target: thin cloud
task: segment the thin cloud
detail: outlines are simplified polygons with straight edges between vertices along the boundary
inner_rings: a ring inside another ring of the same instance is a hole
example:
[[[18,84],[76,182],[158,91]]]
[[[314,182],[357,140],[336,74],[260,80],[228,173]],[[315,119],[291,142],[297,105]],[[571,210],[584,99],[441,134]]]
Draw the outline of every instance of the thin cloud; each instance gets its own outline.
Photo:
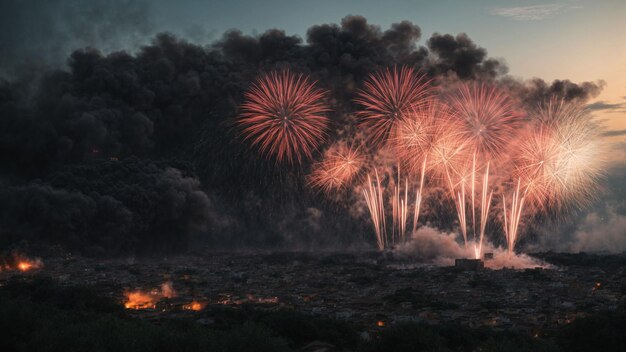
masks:
[[[612,131],[608,131],[603,133],[602,136],[606,137],[610,137],[621,136],[626,135],[626,130],[614,130]]]
[[[623,111],[626,107],[626,103],[608,103],[604,101],[600,101],[593,103],[586,106],[588,110],[597,111]]]
[[[582,8],[579,6],[566,6],[562,4],[555,3],[553,4],[546,4],[518,7],[508,7],[491,9],[490,13],[493,15],[505,17],[515,20],[522,21],[533,21],[542,20],[553,17],[558,14],[568,10],[577,9]]]

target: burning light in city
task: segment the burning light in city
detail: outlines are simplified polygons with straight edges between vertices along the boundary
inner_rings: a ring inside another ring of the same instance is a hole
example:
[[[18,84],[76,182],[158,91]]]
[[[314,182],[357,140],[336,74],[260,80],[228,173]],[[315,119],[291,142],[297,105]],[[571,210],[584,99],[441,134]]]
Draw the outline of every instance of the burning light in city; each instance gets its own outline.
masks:
[[[197,301],[193,301],[188,304],[183,305],[183,310],[187,310],[198,311],[203,310],[206,305],[206,303]]]
[[[44,263],[40,259],[36,258],[34,259],[26,257],[23,255],[14,253],[6,258],[0,258],[0,271],[15,271],[26,272],[42,268]]]
[[[155,309],[158,302],[164,298],[172,298],[176,296],[176,294],[170,282],[166,282],[161,285],[160,289],[154,289],[148,292],[139,290],[126,292],[125,294],[126,300],[124,304],[125,308],[138,310],[143,309]]]

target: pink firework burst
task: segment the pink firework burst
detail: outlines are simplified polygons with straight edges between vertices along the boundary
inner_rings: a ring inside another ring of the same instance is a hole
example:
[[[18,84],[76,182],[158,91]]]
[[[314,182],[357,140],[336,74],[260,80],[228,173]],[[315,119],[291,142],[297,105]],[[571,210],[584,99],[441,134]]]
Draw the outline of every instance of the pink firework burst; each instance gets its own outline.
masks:
[[[308,185],[326,193],[330,193],[346,186],[358,175],[365,162],[365,157],[361,154],[359,149],[354,147],[343,144],[339,144],[330,148],[326,153],[324,160],[315,164],[312,172],[308,178]]]
[[[428,79],[422,74],[409,67],[403,66],[399,69],[395,66],[390,70],[389,68],[369,75],[364,84],[363,89],[359,91],[355,102],[363,108],[357,114],[361,121],[360,125],[367,131],[371,142],[378,146],[385,144],[398,121],[402,119],[405,114],[425,103],[432,97],[432,88]]]
[[[503,90],[483,84],[472,83],[461,86],[456,93],[450,96],[452,107],[452,115],[458,123],[461,133],[468,143],[468,148],[474,153],[478,154],[480,159],[484,158],[492,160],[497,159],[515,137],[516,130],[521,126],[523,114],[516,107],[515,103]]]
[[[593,198],[602,163],[601,149],[598,140],[598,127],[582,104],[553,99],[533,112],[534,125],[528,136],[521,144],[516,160],[516,172],[537,210],[559,210],[567,206],[578,208],[583,207]]]

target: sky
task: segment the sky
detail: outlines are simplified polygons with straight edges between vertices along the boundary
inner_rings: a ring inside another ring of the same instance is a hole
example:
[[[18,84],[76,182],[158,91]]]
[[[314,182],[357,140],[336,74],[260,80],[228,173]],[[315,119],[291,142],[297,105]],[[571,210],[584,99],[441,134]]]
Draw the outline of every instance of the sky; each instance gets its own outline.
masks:
[[[490,0],[468,1],[427,1],[415,0],[363,1],[329,0],[311,1],[287,0],[246,1],[242,0],[218,1],[189,0],[183,3],[168,1],[153,1],[152,14],[158,27],[176,33],[191,35],[199,39],[217,39],[226,30],[236,28],[245,33],[261,33],[270,28],[284,29],[288,33],[306,37],[306,31],[311,25],[323,23],[337,23],[348,14],[365,16],[369,22],[386,28],[392,23],[407,19],[422,28],[422,43],[434,32],[455,34],[465,32],[479,45],[487,49],[490,56],[506,61],[511,75],[527,79],[537,77],[550,81],[556,79],[569,79],[575,82],[603,80],[607,83],[601,94],[593,101],[597,117],[603,120],[607,131],[613,131],[616,135],[606,138],[610,142],[622,142],[626,133],[626,19],[626,0],[577,1],[496,1]]]
[[[434,1],[414,0],[333,0],[266,0],[262,1],[240,0],[219,1],[211,0],[151,0],[118,0],[114,1],[96,0],[7,0],[0,4],[0,70],[9,61],[20,61],[41,57],[48,62],[65,62],[69,53],[78,47],[92,46],[104,51],[135,48],[146,43],[158,32],[168,31],[197,43],[207,43],[219,39],[226,30],[238,29],[247,34],[261,33],[269,29],[277,28],[306,39],[306,31],[311,26],[324,23],[338,23],[347,15],[361,15],[384,30],[394,23],[407,19],[422,29],[421,46],[434,32],[456,34],[464,32],[476,43],[488,51],[489,56],[505,61],[512,76],[527,79],[538,77],[545,80],[566,79],[576,82],[603,80],[606,84],[600,96],[590,103],[611,135],[606,141],[622,143],[626,133],[626,0],[566,0],[544,1],[531,0],[511,1],[479,0],[471,1],[449,0]],[[619,156],[618,160],[626,160],[625,154]]]

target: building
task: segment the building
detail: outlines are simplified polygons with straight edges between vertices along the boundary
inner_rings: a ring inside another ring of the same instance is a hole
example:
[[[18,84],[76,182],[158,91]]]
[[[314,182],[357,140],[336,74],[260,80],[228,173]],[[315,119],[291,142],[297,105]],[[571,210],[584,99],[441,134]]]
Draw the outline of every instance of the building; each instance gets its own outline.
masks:
[[[480,270],[484,269],[484,263],[482,260],[478,259],[455,259],[455,267],[459,269],[466,270]]]

